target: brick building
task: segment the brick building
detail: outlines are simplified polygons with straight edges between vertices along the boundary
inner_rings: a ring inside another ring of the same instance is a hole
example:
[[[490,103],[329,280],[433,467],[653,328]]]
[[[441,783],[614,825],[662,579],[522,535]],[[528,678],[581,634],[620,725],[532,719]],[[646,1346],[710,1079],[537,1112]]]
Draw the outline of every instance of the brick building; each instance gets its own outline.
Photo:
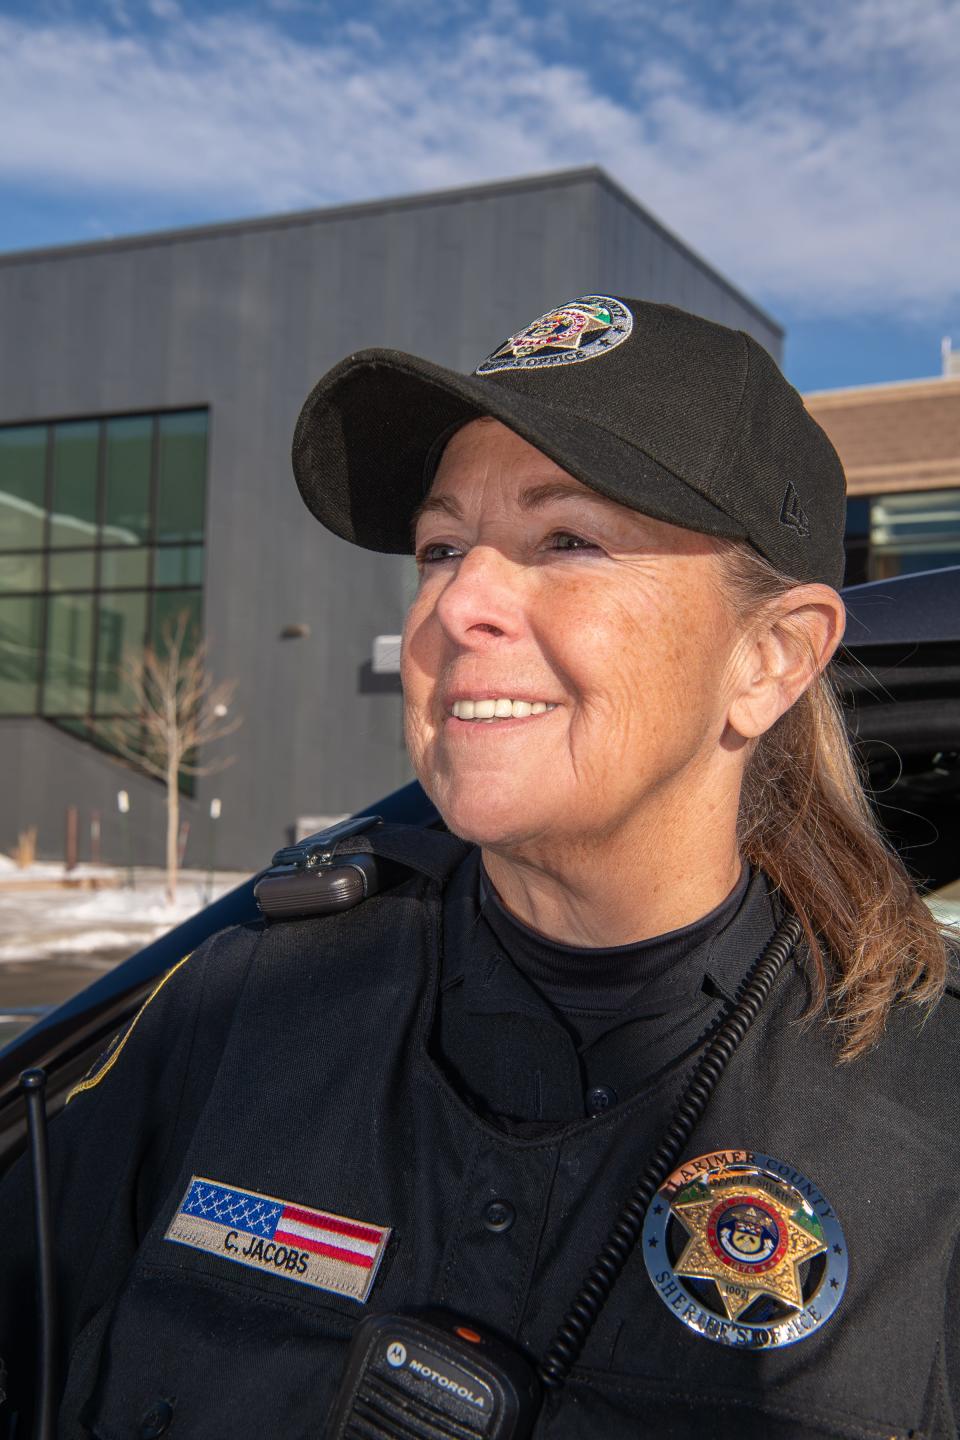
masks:
[[[829,434],[844,464],[848,481],[847,584],[886,578],[900,573],[927,570],[960,563],[960,375],[952,363],[954,357],[945,344],[944,373],[941,378],[810,393],[805,398],[809,410]]]

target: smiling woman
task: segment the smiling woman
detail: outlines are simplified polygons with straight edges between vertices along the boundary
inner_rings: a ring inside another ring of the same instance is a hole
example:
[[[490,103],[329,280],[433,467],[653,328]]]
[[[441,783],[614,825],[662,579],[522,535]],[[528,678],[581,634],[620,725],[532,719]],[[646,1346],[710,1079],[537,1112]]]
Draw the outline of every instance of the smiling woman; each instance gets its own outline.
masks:
[[[372,550],[415,552],[420,577],[401,647],[407,741],[414,768],[444,822],[428,832],[355,821],[341,863],[368,879],[379,862],[384,888],[344,915],[281,920],[216,936],[169,979],[111,1059],[91,1074],[51,1134],[55,1190],[64,1207],[63,1434],[159,1434],[173,1419],[184,1436],[448,1437],[497,1436],[826,1440],[832,1436],[956,1440],[960,1398],[957,1163],[958,1033],[945,942],[874,826],[824,674],[841,638],[843,476],[835,452],[766,354],[751,338],[665,306],[590,294],[536,317],[465,377],[396,351],[359,352],[324,377],[304,406],[294,441],[294,469],[306,504],[328,529]],[[0,1193],[2,1233],[21,1235],[28,1194],[15,1174]],[[20,1312],[10,1309],[0,1343],[19,1356]],[[26,1294],[27,1258],[16,1255],[5,1294]]]
[[[421,586],[408,616],[403,654],[408,746],[418,776],[455,833],[484,846],[486,870],[511,909],[544,933],[598,947],[626,943],[681,927],[721,902],[734,886],[741,869],[721,793],[736,784],[737,747],[720,747],[737,635],[719,583],[715,544],[707,537],[652,519],[597,495],[496,420],[476,420],[450,440],[415,530]],[[629,857],[638,882],[624,892],[602,884],[599,869],[621,867]],[[714,855],[704,854],[704,825],[690,825],[689,808],[715,816]],[[506,719],[507,697],[530,703],[530,716]],[[505,718],[477,725],[492,700]],[[473,721],[454,714],[455,703],[474,703]],[[657,864],[639,860],[657,833]],[[700,850],[700,863],[690,874],[690,836]]]

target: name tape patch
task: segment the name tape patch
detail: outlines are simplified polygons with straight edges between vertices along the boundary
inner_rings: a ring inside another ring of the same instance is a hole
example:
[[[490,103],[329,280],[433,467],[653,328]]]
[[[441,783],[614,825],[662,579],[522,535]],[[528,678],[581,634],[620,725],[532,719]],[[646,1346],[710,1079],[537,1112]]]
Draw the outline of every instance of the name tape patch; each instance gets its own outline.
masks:
[[[367,1300],[392,1229],[289,1203],[278,1198],[231,1187],[194,1175],[164,1238],[295,1282],[340,1294],[364,1304]]]

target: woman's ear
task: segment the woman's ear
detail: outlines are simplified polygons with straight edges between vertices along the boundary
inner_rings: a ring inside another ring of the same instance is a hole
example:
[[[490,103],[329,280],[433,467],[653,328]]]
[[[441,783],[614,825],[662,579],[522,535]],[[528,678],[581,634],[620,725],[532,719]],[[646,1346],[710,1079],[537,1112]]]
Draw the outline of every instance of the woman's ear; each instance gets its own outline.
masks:
[[[829,662],[842,636],[846,617],[843,603],[837,592],[824,584],[798,585],[762,606],[738,656],[738,673],[727,722],[744,739],[755,739],[767,731],[794,703]]]

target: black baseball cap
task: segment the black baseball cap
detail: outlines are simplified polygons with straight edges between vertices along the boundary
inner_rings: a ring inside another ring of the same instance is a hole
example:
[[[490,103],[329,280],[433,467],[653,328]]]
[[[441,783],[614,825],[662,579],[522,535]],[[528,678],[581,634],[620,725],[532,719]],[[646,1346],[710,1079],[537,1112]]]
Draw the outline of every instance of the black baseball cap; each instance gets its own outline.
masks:
[[[595,492],[648,515],[703,533],[747,541],[784,576],[841,586],[844,564],[845,483],[841,463],[829,440],[767,352],[750,336],[667,305],[614,296],[586,295],[557,306],[512,335],[468,376],[399,350],[372,348],[349,355],[322,378],[303,405],[293,440],[293,465],[298,487],[309,509],[330,531],[362,547],[387,553],[411,553],[413,516],[429,488],[443,446],[458,427],[482,415],[496,418]]]

